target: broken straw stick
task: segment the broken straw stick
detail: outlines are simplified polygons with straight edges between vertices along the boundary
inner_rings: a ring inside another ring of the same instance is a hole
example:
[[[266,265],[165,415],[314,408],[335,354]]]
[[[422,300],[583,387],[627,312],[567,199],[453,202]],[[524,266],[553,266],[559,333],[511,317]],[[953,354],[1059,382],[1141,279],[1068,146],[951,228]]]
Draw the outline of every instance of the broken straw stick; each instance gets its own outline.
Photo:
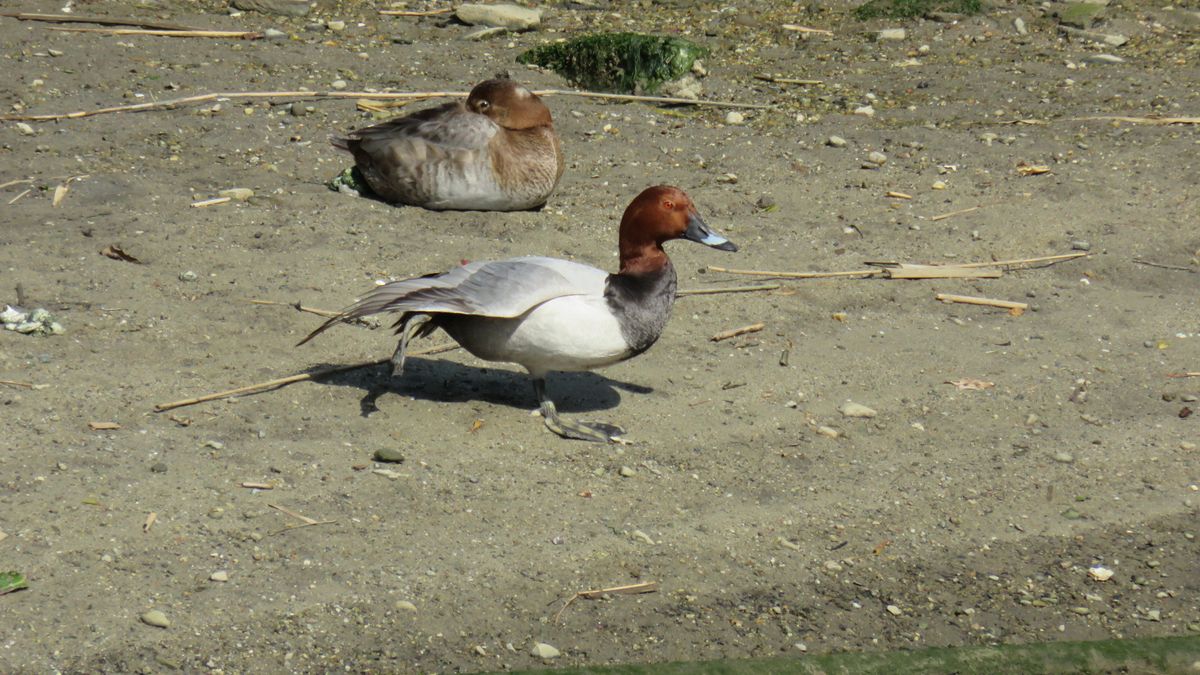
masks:
[[[615,587],[577,592],[566,601],[554,617],[554,623],[558,623],[564,611],[575,601],[581,598],[586,599],[597,599],[608,594],[641,594],[655,592],[660,588],[658,582],[651,581]]]
[[[278,388],[294,383],[318,379],[322,377],[341,372],[381,365],[392,362],[390,358],[373,361],[334,366],[307,373],[299,374],[229,390],[168,403],[157,404],[152,408],[156,412],[161,412],[185,406]],[[408,353],[408,356],[423,356],[459,349],[459,345],[450,343]]]
[[[184,37],[213,38],[235,38],[253,40],[262,38],[264,34],[253,31],[186,30],[145,29],[135,28],[100,28],[78,27],[51,27],[47,30],[66,32],[95,33],[118,36],[144,35],[149,36]]]
[[[264,300],[251,299],[249,302],[253,304],[260,305],[285,306],[291,307],[299,311],[310,313],[329,318],[342,316],[342,312],[321,309],[304,306],[298,302],[292,303]]]
[[[1165,376],[1171,378],[1181,378],[1200,377],[1200,371],[1191,371],[1187,372],[1173,373],[1169,373]]]
[[[779,77],[763,74],[756,74],[753,78],[763,81],[784,84],[811,85],[819,85],[823,84],[823,80],[815,80],[799,79]]]
[[[90,16],[81,16],[46,14],[14,12],[0,12],[0,16],[15,18],[24,21],[35,21],[57,23],[91,23],[103,25],[132,26],[151,29],[174,30],[194,30],[193,28],[176,24],[152,22],[129,18],[117,18]]]
[[[981,206],[975,206],[930,217],[929,220],[934,222],[949,218],[954,216],[961,215],[972,212],[981,208]]]
[[[276,504],[268,503],[268,507],[272,508],[301,521],[308,525],[316,524],[318,521]]]
[[[394,16],[420,17],[429,16],[434,16],[453,12],[454,8],[441,8],[443,9],[427,10],[422,11],[414,10],[379,10],[379,14],[383,15]]]
[[[1028,307],[1027,303],[960,295],[939,293],[935,297],[937,300],[948,303],[956,303],[989,306],[1008,309],[1010,314],[1014,316],[1020,316]]]
[[[724,331],[711,336],[710,341],[717,342],[745,334],[758,332],[764,329],[766,324],[762,322]]]
[[[874,269],[837,272],[783,272],[735,269],[719,267],[709,265],[707,271],[743,275],[776,277],[780,278],[811,279],[851,277],[863,277],[880,276],[883,272]]]
[[[191,208],[202,208],[227,203],[233,200],[231,197],[218,197],[197,201],[190,204]]]
[[[7,385],[16,387],[33,389],[36,386],[32,383],[25,382],[9,380],[0,380],[0,385]]]
[[[812,28],[794,24],[782,24],[781,27],[785,30],[796,32],[805,33],[827,35],[831,36],[835,33],[829,30]]]
[[[65,113],[29,114],[10,114],[0,115],[0,121],[52,121],[66,119],[75,119],[110,113],[137,112],[174,108],[182,106],[226,99],[291,99],[298,100],[364,98],[387,100],[467,97],[466,92],[352,92],[330,91],[255,91],[251,92],[225,92],[204,94],[164,100]],[[569,90],[540,90],[533,93],[543,96],[559,95],[629,101],[665,103],[720,107],[770,109],[769,105],[667,97],[641,96]]]
[[[696,295],[705,295],[729,293],[733,293],[754,292],[776,290],[780,288],[780,284],[766,284],[761,285],[730,287],[699,289],[684,289],[677,292],[677,297]]]

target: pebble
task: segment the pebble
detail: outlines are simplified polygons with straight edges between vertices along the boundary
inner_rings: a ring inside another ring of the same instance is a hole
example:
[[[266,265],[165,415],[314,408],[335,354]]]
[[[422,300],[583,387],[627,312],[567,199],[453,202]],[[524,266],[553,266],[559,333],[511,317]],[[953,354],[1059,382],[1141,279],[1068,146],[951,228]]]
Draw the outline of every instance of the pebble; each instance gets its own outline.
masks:
[[[1018,17],[1013,20],[1013,25],[1016,31],[1020,35],[1028,35],[1029,31],[1023,18]]]
[[[817,434],[828,438],[835,439],[839,438],[841,436],[841,432],[829,426],[819,426],[815,429]]]
[[[271,28],[266,28],[263,33],[265,39],[270,40],[286,40],[288,37],[288,33],[279,29]]]
[[[1197,449],[1197,445],[1198,444],[1186,441],[1182,441],[1179,446],[1181,450],[1189,451],[1193,451]]]
[[[846,417],[857,418],[874,418],[878,413],[873,409],[864,405],[852,402],[846,402],[840,409],[841,414]]]
[[[1080,60],[1086,63],[1099,64],[1119,64],[1127,62],[1124,58],[1114,55],[1102,53],[1098,54],[1091,54],[1084,57]],[[1111,37],[1115,36],[1107,36]]]
[[[866,106],[861,106],[854,109],[853,114],[868,117],[874,117],[876,110],[870,105],[864,105]]]
[[[847,145],[847,141],[843,138],[836,135],[832,135],[827,138],[826,145],[837,148],[842,148]]]
[[[1090,251],[1092,247],[1091,243],[1087,241],[1083,240],[1076,240],[1071,242],[1072,250],[1083,251]]]
[[[330,31],[337,32],[345,31],[346,25],[345,21],[339,20],[331,20],[326,22],[326,26]]]
[[[393,448],[382,448],[376,450],[373,455],[373,460],[388,463],[401,463],[405,461],[405,457],[400,451]]]
[[[735,111],[729,111],[725,117],[725,123],[731,125],[740,125],[745,122],[745,118],[742,113]]]
[[[295,117],[303,117],[314,111],[316,107],[305,105],[299,102],[293,102],[289,109],[290,114]]]
[[[382,476],[391,480],[396,480],[402,478],[404,474],[388,469],[374,469],[371,473]]]
[[[887,162],[887,156],[880,152],[876,151],[872,151],[868,156],[868,161],[874,164],[881,166]]]
[[[1080,607],[1075,607],[1071,608],[1072,612],[1079,615],[1086,615],[1090,614],[1090,609],[1086,607],[1078,606]]]
[[[831,572],[840,572],[844,569],[842,565],[838,562],[834,560],[827,560],[823,565],[824,569]]]
[[[178,275],[179,281],[190,282],[197,280],[198,276],[196,272],[189,270],[182,272]]]
[[[238,201],[245,201],[254,196],[254,191],[248,188],[230,188],[219,191],[218,194],[221,197],[228,197],[233,200]]]
[[[162,462],[158,462],[150,465],[150,471],[153,473],[166,473],[168,470],[168,465]]]
[[[553,646],[546,643],[538,642],[533,645],[530,651],[530,654],[535,657],[543,659],[553,659],[559,657],[561,652]]]
[[[337,79],[331,83],[331,87],[336,90],[343,90],[348,86],[345,80],[341,79]]]
[[[775,199],[769,195],[763,193],[756,201],[756,206],[760,209],[766,210],[774,208],[777,204]]]
[[[807,652],[809,647],[804,643],[794,643],[793,648],[801,652]]]
[[[1155,609],[1147,610],[1146,617],[1148,620],[1157,622],[1161,620],[1161,610]]]
[[[209,578],[211,581],[218,582],[227,582],[229,579],[228,571],[220,570],[212,573]]]
[[[899,616],[902,614],[902,610],[897,606],[893,604],[886,605],[886,610],[891,614],[895,616]]]
[[[1054,461],[1061,463],[1068,464],[1073,462],[1075,458],[1071,453],[1064,451],[1058,451],[1053,456]]]
[[[627,466],[621,466],[618,472],[620,476],[625,477],[633,477],[637,475],[637,471],[632,468]]]
[[[655,545],[656,543],[651,537],[644,532],[640,530],[633,530],[630,534],[631,538],[638,540],[651,545]]]
[[[904,40],[906,37],[906,29],[902,28],[891,28],[880,30],[877,35],[879,40]]]
[[[162,611],[156,609],[147,611],[141,615],[140,620],[144,623],[150,626],[162,628],[168,628],[171,622]]]
[[[395,602],[395,608],[399,610],[407,611],[412,612],[417,612],[417,608],[414,603],[406,600],[399,600]]]
[[[522,7],[511,4],[496,4],[492,5],[472,4],[465,4],[458,7],[455,13],[456,18],[465,23],[472,25],[481,25],[506,28],[512,30],[526,30],[531,29],[539,25],[541,20],[541,10]]]
[[[936,190],[943,190],[947,188],[947,184],[943,181],[938,180],[931,185],[931,189]]]
[[[1101,566],[1095,566],[1090,568],[1088,572],[1090,578],[1096,581],[1101,582],[1107,581],[1114,576],[1114,571],[1108,568]]]
[[[23,122],[18,122],[16,126],[21,134],[29,136],[35,135],[35,131],[33,127],[27,123]]]

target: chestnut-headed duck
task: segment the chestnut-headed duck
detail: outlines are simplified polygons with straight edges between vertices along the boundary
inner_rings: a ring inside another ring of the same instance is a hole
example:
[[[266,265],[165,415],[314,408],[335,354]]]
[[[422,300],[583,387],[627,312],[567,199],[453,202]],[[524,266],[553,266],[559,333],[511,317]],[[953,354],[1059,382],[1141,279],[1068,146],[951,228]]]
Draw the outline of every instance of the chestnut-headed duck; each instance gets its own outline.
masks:
[[[625,210],[619,229],[620,270],[614,274],[576,262],[546,257],[520,257],[497,261],[468,263],[441,274],[396,281],[378,287],[306,336],[301,345],[335,324],[387,311],[401,314],[394,327],[401,340],[392,359],[398,373],[402,371],[409,340],[441,328],[470,353],[484,360],[519,364],[529,372],[546,426],[561,437],[600,442],[619,441],[623,430],[613,425],[573,421],[561,418],[546,391],[545,378],[549,371],[585,371],[609,365],[640,355],[657,341],[667,322],[676,294],[677,276],[662,243],[683,238],[725,251],[736,251],[738,247],[705,224],[688,195],[677,187],[657,186],[642,191]]]
[[[565,169],[560,141],[554,129],[549,109],[538,96],[510,79],[490,79],[475,86],[467,98],[368,127],[331,140],[334,146],[351,153],[368,186],[386,202],[418,206],[433,210],[468,210],[509,211],[530,209],[544,205]]]

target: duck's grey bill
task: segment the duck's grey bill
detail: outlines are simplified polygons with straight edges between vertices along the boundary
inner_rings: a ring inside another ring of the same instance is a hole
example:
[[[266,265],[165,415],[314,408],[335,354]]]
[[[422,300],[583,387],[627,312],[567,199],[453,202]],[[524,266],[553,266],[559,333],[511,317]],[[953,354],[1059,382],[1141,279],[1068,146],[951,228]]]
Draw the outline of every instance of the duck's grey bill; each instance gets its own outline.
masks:
[[[684,238],[721,250],[735,252],[739,249],[731,242],[722,235],[709,227],[697,214],[690,214],[687,229],[684,234]]]

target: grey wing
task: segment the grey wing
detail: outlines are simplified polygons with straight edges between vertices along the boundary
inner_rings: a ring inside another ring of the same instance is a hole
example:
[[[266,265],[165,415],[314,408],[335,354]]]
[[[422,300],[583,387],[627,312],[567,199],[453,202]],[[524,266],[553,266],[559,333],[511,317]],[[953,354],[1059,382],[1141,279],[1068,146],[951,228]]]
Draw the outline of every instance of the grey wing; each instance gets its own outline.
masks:
[[[499,261],[470,263],[441,274],[392,282],[375,289],[328,321],[303,340],[300,345],[336,323],[383,312],[421,312],[463,314],[501,318],[516,317],[553,298],[574,295],[591,294],[602,295],[608,275],[602,270],[570,261],[541,257],[523,257]]]
[[[345,145],[349,148],[356,146],[370,155],[378,155],[397,143],[404,144],[416,142],[434,145],[446,151],[475,149],[485,147],[498,130],[498,126],[487,117],[466,110],[458,103],[451,103],[352,132],[345,138]]]

